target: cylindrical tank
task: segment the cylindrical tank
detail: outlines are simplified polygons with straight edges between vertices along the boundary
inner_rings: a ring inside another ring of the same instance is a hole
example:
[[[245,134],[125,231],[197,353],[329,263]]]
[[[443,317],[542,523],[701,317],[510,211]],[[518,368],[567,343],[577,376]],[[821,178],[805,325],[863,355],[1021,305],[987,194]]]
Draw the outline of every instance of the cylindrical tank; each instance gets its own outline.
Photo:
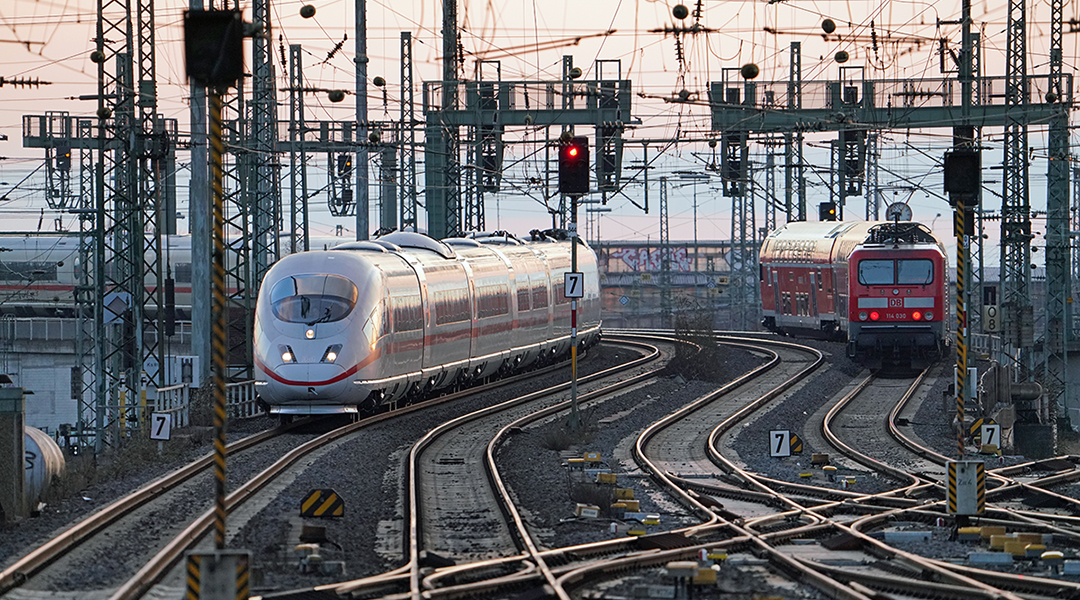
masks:
[[[24,491],[27,505],[33,512],[48,488],[54,476],[62,476],[67,468],[64,454],[52,438],[42,431],[34,427],[24,426],[25,452],[25,482]]]

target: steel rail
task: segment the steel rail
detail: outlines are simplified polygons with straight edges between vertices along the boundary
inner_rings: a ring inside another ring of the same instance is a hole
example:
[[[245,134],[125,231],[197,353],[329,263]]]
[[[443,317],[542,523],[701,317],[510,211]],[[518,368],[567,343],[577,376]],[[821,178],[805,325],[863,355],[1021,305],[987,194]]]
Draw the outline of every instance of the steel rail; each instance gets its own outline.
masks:
[[[721,521],[720,517],[709,508],[678,486],[669,474],[649,459],[644,450],[649,440],[661,430],[675,423],[695,409],[724,395],[734,389],[730,384],[716,392],[712,393],[654,424],[639,435],[634,447],[634,455],[642,469],[648,472],[682,502],[700,515],[707,526]],[[758,535],[733,522],[725,522],[737,535],[749,537],[749,543],[757,547],[758,551],[765,553],[773,564],[797,580],[812,586],[835,598],[847,600],[870,600],[870,597],[802,565],[789,556],[770,545]],[[740,421],[803,379],[824,362],[824,356],[820,351],[791,343],[753,340],[757,344],[779,345],[816,354],[818,359],[782,384],[751,402],[726,419],[710,433],[707,447],[711,448],[715,445],[716,432],[723,424]],[[774,360],[737,381],[775,367],[780,360],[773,350],[767,350],[775,355]],[[590,568],[586,566],[560,578],[560,584],[581,576]],[[724,338],[726,343],[732,343],[734,339]],[[688,535],[692,534],[695,528],[690,528]]]
[[[971,588],[982,589],[997,595],[1000,600],[1022,600],[1013,594],[998,589],[966,576],[951,571],[920,557],[889,546],[855,528],[828,518],[822,524],[831,525],[840,531],[848,533],[858,538],[862,543],[871,545],[878,551],[911,563],[957,583]],[[722,432],[734,425],[731,418],[717,426],[710,438],[710,454],[747,481],[768,490],[764,483],[759,482],[759,477],[740,469],[729,460],[722,456],[716,448],[716,440]],[[864,389],[869,382],[869,377],[851,394],[846,395],[842,401],[850,401],[858,391]],[[824,519],[812,509],[802,508],[806,515]],[[796,534],[800,530],[784,532],[788,536]],[[916,384],[922,382],[920,377]]]
[[[1041,479],[1035,483],[1027,483],[1018,481],[1011,476],[1018,470],[1032,468],[1040,463],[1059,459],[1074,462],[1072,456],[1066,456],[996,469],[987,469],[987,475],[1003,484],[986,491],[987,498],[1018,492],[1045,496],[1072,507],[1074,511],[1080,512],[1080,500],[1042,488],[1045,486],[1074,481],[1080,479],[1080,469],[1074,469]],[[898,422],[900,414],[912,398],[913,394],[908,394],[891,410],[887,417],[887,427],[891,436],[915,454],[941,465],[947,464],[951,459],[915,441],[901,431]],[[1043,514],[1013,509],[998,508],[1028,523],[1044,522],[1046,518]],[[1050,519],[1072,521],[1075,526],[1080,527],[1080,517],[1053,515]],[[1074,536],[1075,532],[1059,530],[1062,534]],[[940,482],[934,482],[934,486],[940,490],[943,486]]]
[[[48,565],[98,533],[124,515],[152,501],[162,494],[190,480],[210,468],[215,457],[212,452],[143,486],[133,493],[120,498],[74,525],[42,545],[0,572],[0,595],[20,585]],[[306,420],[257,433],[227,445],[227,452],[234,453],[249,449],[307,422]]]
[[[711,541],[682,548],[664,551],[651,551],[613,559],[606,559],[601,563],[580,567],[573,564],[553,567],[552,572],[559,575],[560,586],[577,581],[591,573],[615,572],[636,566],[663,564],[669,560],[696,558],[697,550],[704,548],[731,547],[748,544],[757,545],[748,534],[727,540]],[[478,593],[493,589],[500,585],[526,584],[541,577],[537,569],[504,576],[496,579],[448,586],[437,589],[428,589],[424,592],[425,598],[448,598]],[[568,556],[578,563],[590,554],[630,551],[639,538],[622,538],[569,547],[545,550],[538,553],[545,558]],[[729,529],[730,523],[716,521],[713,525],[698,525],[673,531],[688,537],[710,535]],[[425,579],[425,584],[438,578],[466,571],[482,563],[471,563],[442,569]],[[520,557],[508,557],[481,562],[488,566],[497,564],[504,565]],[[338,592],[365,593],[359,585],[347,589],[339,587]],[[816,573],[809,572],[806,577],[817,577]],[[694,502],[690,499],[686,501],[692,508]],[[824,360],[819,354],[817,365]],[[822,584],[827,587],[833,585],[827,581]],[[787,557],[781,557],[780,562],[784,563]],[[750,339],[756,343],[762,340]]]
[[[454,419],[434,429],[415,443],[410,450],[408,464],[408,501],[410,588],[410,598],[421,600],[425,587],[420,574],[420,549],[423,535],[420,514],[421,501],[417,468],[420,454],[440,436],[462,424],[505,410],[510,407],[521,405],[569,388],[572,383],[565,383],[534,392]],[[631,362],[580,378],[579,383],[597,381],[610,376],[657,360],[660,356],[659,350],[649,345],[653,352]],[[520,550],[527,550],[536,561],[540,571],[551,584],[555,580],[526,533],[516,538]],[[639,383],[642,380],[655,376],[655,372],[648,372],[604,388],[605,393]],[[579,400],[595,397],[595,392],[579,396]],[[565,402],[554,406],[563,408],[570,403]],[[505,491],[500,479],[496,487]],[[518,515],[516,523],[524,527]],[[623,342],[629,345],[642,345],[632,342]],[[487,477],[491,477],[492,471],[488,470]]]
[[[423,403],[400,408],[354,422],[309,441],[294,449],[226,497],[226,510],[229,514],[304,455],[343,436],[375,424],[433,406],[453,401],[465,396],[491,390],[564,368],[566,363],[559,363],[478,386],[434,398]],[[160,551],[156,554],[131,578],[123,584],[110,596],[109,600],[134,600],[145,594],[182,557],[185,550],[189,549],[205,535],[212,524],[213,510],[211,509],[190,524]],[[284,429],[295,427],[305,421],[297,421]]]

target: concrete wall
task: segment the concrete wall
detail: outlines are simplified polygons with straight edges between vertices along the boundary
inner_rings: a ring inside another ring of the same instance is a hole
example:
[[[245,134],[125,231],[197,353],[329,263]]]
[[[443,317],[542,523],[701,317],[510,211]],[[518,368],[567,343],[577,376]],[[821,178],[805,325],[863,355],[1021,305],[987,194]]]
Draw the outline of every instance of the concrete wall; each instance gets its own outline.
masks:
[[[23,389],[10,388],[0,388],[0,507],[3,513],[3,520],[10,521],[27,514],[24,495],[24,484],[25,474],[24,452]]]
[[[75,424],[78,419],[78,403],[72,396],[72,368],[74,364],[74,356],[60,354],[54,355],[33,354],[20,356],[20,369],[11,375],[13,382],[34,394],[26,396],[26,425],[37,428],[51,435],[56,432],[61,423]]]

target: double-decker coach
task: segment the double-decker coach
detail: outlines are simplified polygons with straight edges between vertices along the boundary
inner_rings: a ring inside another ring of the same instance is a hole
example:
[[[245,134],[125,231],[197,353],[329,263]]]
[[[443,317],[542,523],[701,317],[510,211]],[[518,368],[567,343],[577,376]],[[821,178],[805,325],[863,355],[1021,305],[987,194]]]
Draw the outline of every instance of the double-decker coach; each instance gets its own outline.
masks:
[[[948,262],[943,245],[926,226],[913,222],[825,222],[789,222],[766,237],[760,253],[760,279],[764,327],[775,332],[847,340],[848,355],[876,368],[888,363],[918,366],[940,357],[947,342],[947,325],[949,317]]]

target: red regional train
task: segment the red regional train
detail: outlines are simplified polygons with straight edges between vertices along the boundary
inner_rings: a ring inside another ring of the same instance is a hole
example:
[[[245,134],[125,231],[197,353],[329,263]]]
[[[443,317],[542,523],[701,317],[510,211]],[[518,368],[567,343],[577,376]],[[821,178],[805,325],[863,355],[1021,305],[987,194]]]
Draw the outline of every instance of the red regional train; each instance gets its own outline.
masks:
[[[789,222],[765,238],[760,254],[760,279],[764,328],[780,333],[834,338],[847,341],[847,354],[872,368],[892,366],[919,368],[940,357],[948,343],[949,302],[948,259],[943,245],[926,226],[913,222]]]

